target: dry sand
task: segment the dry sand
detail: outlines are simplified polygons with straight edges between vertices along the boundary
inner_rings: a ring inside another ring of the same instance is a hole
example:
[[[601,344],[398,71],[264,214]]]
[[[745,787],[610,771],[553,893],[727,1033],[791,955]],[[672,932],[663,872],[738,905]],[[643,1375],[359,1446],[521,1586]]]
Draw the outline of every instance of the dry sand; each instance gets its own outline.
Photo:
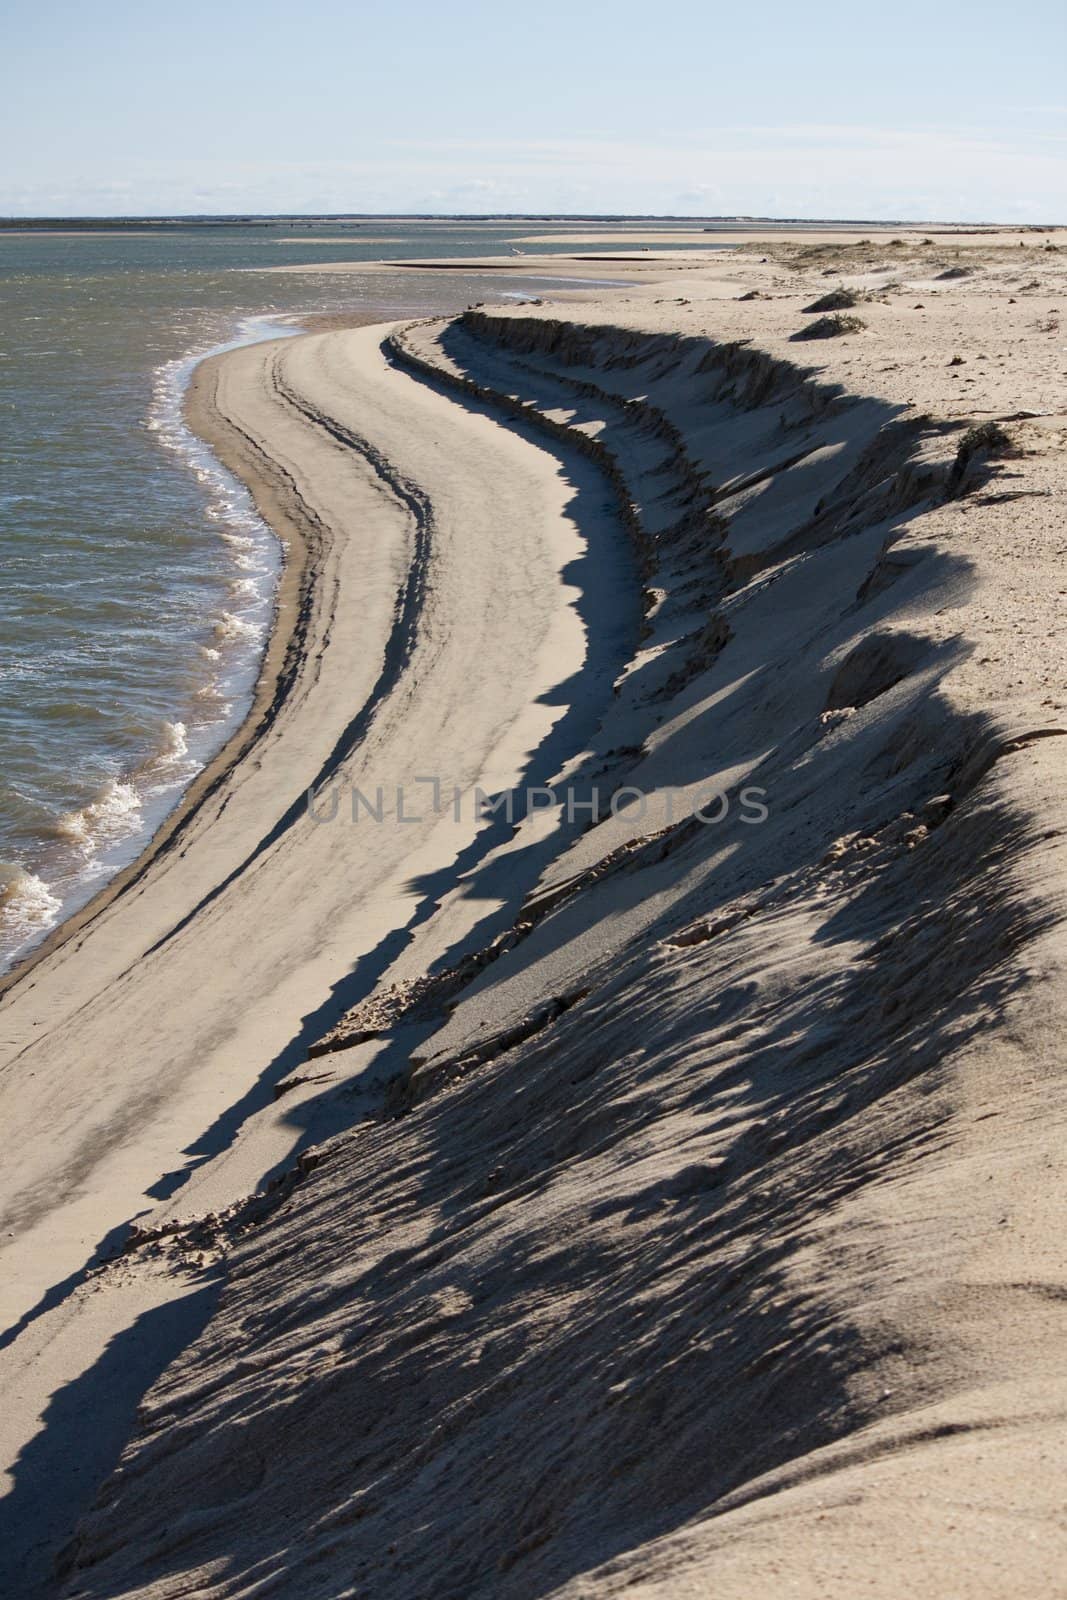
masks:
[[[840,264],[849,262],[873,269],[889,250],[891,262],[955,260],[960,251],[980,250],[985,258],[1015,249],[1027,261],[1034,252],[1067,248],[1067,228],[952,228],[935,225],[916,229],[874,225],[861,228],[719,227],[706,235],[697,230],[593,232],[586,234],[566,232],[514,236],[513,246],[555,244],[561,248],[551,253],[519,252],[515,255],[400,259],[377,262],[283,262],[260,270],[289,273],[360,274],[393,273],[397,270],[501,273],[505,271],[558,278],[603,279],[605,264],[610,264],[613,277],[651,282],[682,274],[699,280],[698,293],[705,299],[715,280],[708,277],[707,268],[721,268],[723,250],[793,262],[797,266],[815,264],[806,258],[822,254]],[[645,246],[684,243],[686,249],[649,248]]]
[[[818,238],[685,265],[656,260],[612,299],[488,312],[402,329],[339,331],[233,353],[203,370],[195,418],[292,546],[282,623],[254,722],[156,854],[10,987],[3,1010],[7,1310],[27,1322],[5,1353],[16,1526],[41,1538],[13,1592],[27,1594],[128,1433],[122,1464],[64,1558],[70,1596],[657,1596],[1049,1595],[1063,1592],[1062,1482],[1067,1453],[1063,1351],[1065,661],[1062,496],[1067,428],[1062,253],[1033,242],[863,244]],[[309,781],[405,783],[433,771],[462,787],[566,781],[581,800],[629,785],[649,797],[588,828],[546,812],[520,824],[316,825],[299,807]],[[800,341],[814,298],[843,283],[858,297],[854,332]],[[97,1241],[138,1213],[143,1230],[113,1264],[82,1274]],[[300,1144],[304,1156],[272,1193],[243,1199]],[[763,790],[767,819],[745,825],[743,787]],[[730,802],[720,824],[693,815],[717,788]],[[186,1182],[153,1205],[161,1176],[179,1167]]]
[[[463,852],[477,862],[473,814],[401,824],[391,794],[385,823],[318,825],[306,815],[305,790],[330,778],[367,789],[409,783],[408,814],[421,808],[413,774],[434,774],[464,790],[516,782],[570,705],[578,728],[606,696],[628,642],[619,636],[613,668],[576,679],[586,651],[577,590],[560,580],[604,518],[595,510],[579,537],[569,506],[577,490],[551,456],[385,366],[377,329],[254,346],[243,360],[208,367],[194,411],[228,462],[252,483],[262,509],[294,545],[280,641],[287,643],[245,760],[221,768],[197,806],[122,893],[111,893],[9,991],[4,1006],[3,1125],[10,1141],[3,1170],[4,1325],[22,1328],[5,1352],[7,1460],[26,1444],[58,1382],[82,1379],[92,1414],[92,1370],[109,1338],[175,1292],[173,1284],[133,1286],[112,1322],[98,1283],[80,1279],[100,1243],[177,1190],[183,1209],[234,1199],[290,1154],[301,1133],[300,1095],[289,1096],[260,1137],[235,1137],[305,1056],[308,1047],[404,948],[406,927]],[[9,1556],[33,1523],[29,1508],[43,1492],[42,1446],[16,1470]],[[587,586],[607,611],[626,616],[611,552]],[[532,881],[521,863],[514,884],[502,869],[487,904],[516,907]]]

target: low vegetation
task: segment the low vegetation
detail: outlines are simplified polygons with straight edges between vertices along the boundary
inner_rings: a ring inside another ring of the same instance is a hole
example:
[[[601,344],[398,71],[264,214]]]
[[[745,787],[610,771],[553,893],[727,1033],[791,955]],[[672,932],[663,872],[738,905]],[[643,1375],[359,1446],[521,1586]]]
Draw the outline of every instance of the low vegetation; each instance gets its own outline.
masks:
[[[850,309],[861,303],[866,297],[856,290],[840,285],[802,309],[807,314],[832,312]]]
[[[816,321],[807,325],[791,336],[793,341],[821,339],[837,337],[847,334],[861,331],[867,326],[860,318],[852,315],[834,314],[821,317]]]

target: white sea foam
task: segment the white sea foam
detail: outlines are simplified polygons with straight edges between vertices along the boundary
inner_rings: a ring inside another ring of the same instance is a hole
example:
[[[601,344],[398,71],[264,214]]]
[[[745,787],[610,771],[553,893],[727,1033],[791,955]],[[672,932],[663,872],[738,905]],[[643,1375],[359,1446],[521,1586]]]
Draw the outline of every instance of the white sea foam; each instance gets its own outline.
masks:
[[[204,357],[268,339],[294,335],[300,328],[269,317],[249,317],[240,323],[236,337],[224,343],[193,351],[179,359],[164,364],[157,370],[153,398],[146,426],[155,433],[161,446],[178,455],[207,491],[206,517],[214,524],[235,568],[225,609],[214,619],[211,642],[202,646],[203,659],[211,665],[219,702],[235,704],[251,690],[261,651],[273,617],[274,594],[281,557],[280,547],[270,528],[260,518],[245,487],[220,464],[207,446],[186,427],[183,412],[184,397],[194,368]]]
[[[25,865],[0,863],[0,969],[89,896],[92,887],[130,858],[146,833],[163,819],[176,791],[184,789],[218,746],[220,726],[240,713],[252,692],[263,646],[273,618],[274,594],[282,554],[277,539],[258,514],[247,491],[184,424],[184,398],[194,367],[206,356],[301,330],[264,317],[245,319],[232,340],[196,350],[157,369],[146,428],[190,470],[206,491],[205,513],[227,553],[234,573],[222,612],[206,621],[210,636],[201,643],[201,658],[211,677],[194,695],[188,724],[176,719],[163,723],[158,744],[136,771],[107,781],[90,802],[58,817],[44,831],[51,836],[55,858],[46,868],[47,881]]]
[[[228,720],[233,710],[233,703],[225,697],[217,684],[211,682],[198,689],[194,697],[198,720],[203,723],[214,724]]]
[[[179,721],[172,722],[166,721],[163,726],[163,733],[161,749],[154,759],[152,765],[165,767],[179,764],[188,752],[187,726]]]
[[[102,846],[113,843],[135,831],[139,825],[143,799],[136,786],[128,780],[113,779],[108,781],[90,804],[61,816],[55,826],[55,836],[79,848],[88,856],[95,855]]]
[[[239,677],[248,677],[274,615],[274,591],[281,554],[276,537],[255,510],[249,493],[186,424],[182,408],[192,370],[207,356],[299,332],[299,326],[284,325],[269,317],[245,317],[234,339],[207,349],[195,350],[158,368],[146,426],[164,448],[178,455],[209,494],[204,511],[217,528],[239,575],[230,588],[229,604],[216,625],[216,642],[234,647],[235,659],[229,665]]]
[[[245,603],[258,597],[259,587],[255,578],[247,577],[233,580],[230,585],[230,591],[233,600],[238,603]]]
[[[241,642],[251,643],[259,637],[259,631],[254,622],[250,621],[234,612],[223,611],[215,622],[214,629],[214,637],[221,644]]]
[[[135,835],[143,827],[145,802],[186,784],[198,769],[200,762],[190,757],[187,726],[179,721],[164,721],[157,748],[133,775],[108,780],[89,804],[61,815],[51,828],[52,836],[63,845],[78,852],[82,860],[82,872],[94,878],[108,870],[107,864],[95,860],[99,855]]]
[[[63,905],[44,880],[19,865],[0,862],[0,924],[6,943],[16,944],[38,935],[56,922]]]

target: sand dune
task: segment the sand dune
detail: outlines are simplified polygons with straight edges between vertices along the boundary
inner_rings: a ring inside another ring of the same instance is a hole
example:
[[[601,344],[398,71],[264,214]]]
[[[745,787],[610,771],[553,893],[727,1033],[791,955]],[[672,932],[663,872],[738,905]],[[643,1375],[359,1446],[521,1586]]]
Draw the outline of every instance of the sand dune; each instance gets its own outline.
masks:
[[[1058,1506],[1067,1442],[1062,1347],[1065,654],[1058,500],[1067,438],[1055,309],[1065,286],[1053,252],[993,246],[958,274],[952,245],[863,248],[828,240],[687,270],[683,295],[648,274],[605,302],[472,312],[454,322],[333,332],[232,353],[204,369],[194,417],[292,546],[278,637],[253,722],[151,858],[9,989],[2,1098],[15,1137],[4,1185],[11,1312],[27,1322],[7,1351],[17,1528],[8,1579],[29,1597],[126,1436],[121,1462],[61,1558],[67,1596],[651,1596],[1056,1594],[1067,1557]],[[557,805],[476,826],[471,812],[326,826],[306,816],[304,791],[408,785],[417,774],[469,792],[552,787]],[[798,344],[815,298],[841,281],[862,326]],[[108,1229],[118,1253],[86,1277],[79,1270]]]

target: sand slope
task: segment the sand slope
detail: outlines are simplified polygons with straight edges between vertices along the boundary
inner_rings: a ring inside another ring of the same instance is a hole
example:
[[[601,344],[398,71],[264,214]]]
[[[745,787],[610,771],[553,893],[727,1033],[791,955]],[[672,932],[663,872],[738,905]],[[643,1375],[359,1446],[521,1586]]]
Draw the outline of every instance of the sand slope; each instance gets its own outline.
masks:
[[[1056,512],[1067,432],[1046,308],[1020,305],[1006,265],[966,292],[909,255],[903,293],[869,270],[864,330],[818,347],[793,342],[827,259],[753,265],[766,304],[726,303],[714,278],[704,298],[657,308],[655,291],[561,319],[551,306],[402,331],[390,353],[445,409],[489,405],[588,461],[636,550],[646,602],[642,638],[570,778],[582,793],[628,784],[650,796],[549,851],[510,937],[458,967],[430,917],[418,958],[340,1022],[312,1063],[329,1072],[378,1061],[392,1076],[272,1197],[135,1248],[122,1269],[135,1278],[156,1252],[196,1282],[198,1251],[225,1256],[228,1277],[216,1315],[148,1394],[123,1460],[67,1559],[69,1596],[468,1596],[1057,1594],[1067,1558],[1055,1486],[1065,1467],[1063,1176],[1064,642],[1056,626],[1062,554]],[[330,409],[364,382],[366,336],[329,335],[314,360],[330,370]],[[719,823],[693,815],[716,789],[731,802]],[[761,789],[767,819],[745,822],[740,792]],[[968,431],[982,416],[1000,418],[1004,435]]]
[[[399,820],[394,785],[428,773],[463,789],[516,782],[567,717],[580,743],[584,718],[595,716],[632,636],[633,617],[613,594],[628,553],[618,539],[590,577],[581,559],[596,513],[580,539],[570,507],[581,486],[540,450],[388,367],[379,350],[380,329],[251,348],[206,370],[199,418],[292,543],[280,637],[244,759],[221,767],[205,797],[121,893],[108,895],[81,927],[10,987],[3,1007],[0,1107],[7,1141],[2,1184],[5,1327],[6,1440],[15,1475],[5,1545],[19,1595],[31,1593],[19,1552],[42,1514],[65,1536],[92,1481],[109,1468],[140,1391],[117,1386],[109,1339],[141,1348],[167,1320],[153,1311],[190,1287],[163,1272],[104,1290],[82,1270],[126,1235],[128,1223],[229,1202],[252,1190],[306,1135],[298,1091],[272,1111],[272,1089],[305,1060],[308,1045],[367,992],[410,939],[405,930],[481,854],[473,811],[436,818],[416,785]],[[502,906],[505,927],[537,872],[519,861],[514,881],[507,868],[441,932],[449,944]],[[384,820],[353,823],[347,797],[331,826],[307,817],[305,790],[329,782],[385,792]],[[589,654],[580,607],[598,597],[620,620]],[[79,1381],[82,1447],[73,1481],[63,1388]],[[190,1330],[186,1320],[139,1369],[142,1389]],[[95,1450],[93,1417],[118,1407],[123,1421]]]

